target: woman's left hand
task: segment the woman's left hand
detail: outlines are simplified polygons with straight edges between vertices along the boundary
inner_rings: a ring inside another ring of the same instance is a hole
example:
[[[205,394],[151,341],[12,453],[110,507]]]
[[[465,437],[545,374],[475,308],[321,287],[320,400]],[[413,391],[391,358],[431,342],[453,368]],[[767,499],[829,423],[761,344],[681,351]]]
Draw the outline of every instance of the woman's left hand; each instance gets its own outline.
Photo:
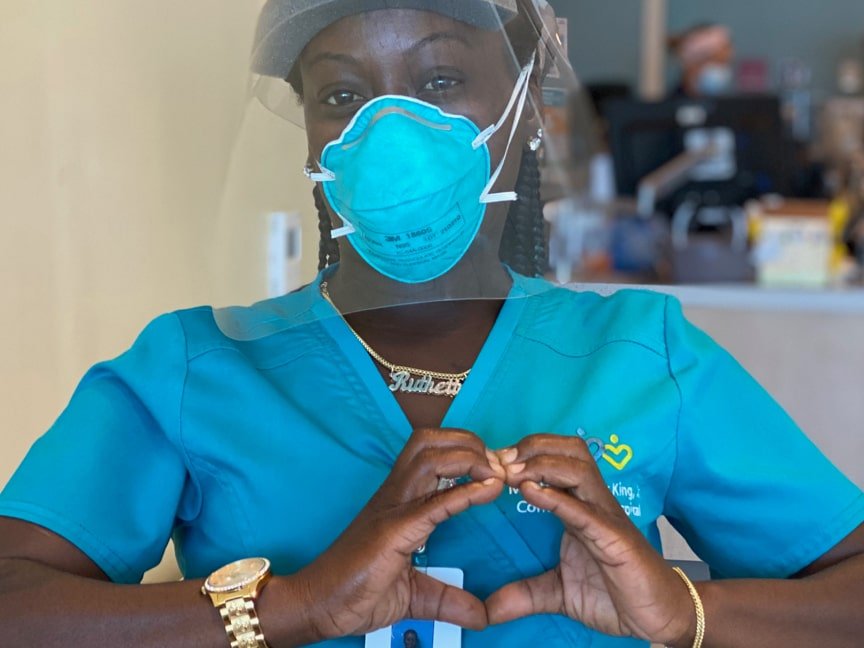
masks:
[[[490,623],[500,623],[525,616],[542,613],[563,614],[605,634],[634,637],[668,645],[690,645],[695,631],[695,614],[691,598],[685,585],[632,523],[609,490],[587,446],[581,439],[549,435],[537,435],[526,438],[515,447],[499,453],[510,486],[520,488],[525,499],[539,508],[552,511],[564,524],[559,567],[539,576],[506,585],[491,596],[486,602]]]

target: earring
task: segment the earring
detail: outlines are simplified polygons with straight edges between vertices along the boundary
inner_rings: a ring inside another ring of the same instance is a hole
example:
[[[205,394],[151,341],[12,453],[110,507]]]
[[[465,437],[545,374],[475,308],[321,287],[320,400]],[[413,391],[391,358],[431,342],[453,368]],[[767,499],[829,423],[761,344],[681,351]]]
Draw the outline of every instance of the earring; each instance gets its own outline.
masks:
[[[303,171],[304,175],[309,179],[311,179],[312,174],[314,171],[314,167],[310,164],[312,163],[308,163],[304,166]]]
[[[538,129],[537,134],[529,139],[528,146],[531,151],[536,152],[541,148],[543,142],[544,134],[543,129]]]

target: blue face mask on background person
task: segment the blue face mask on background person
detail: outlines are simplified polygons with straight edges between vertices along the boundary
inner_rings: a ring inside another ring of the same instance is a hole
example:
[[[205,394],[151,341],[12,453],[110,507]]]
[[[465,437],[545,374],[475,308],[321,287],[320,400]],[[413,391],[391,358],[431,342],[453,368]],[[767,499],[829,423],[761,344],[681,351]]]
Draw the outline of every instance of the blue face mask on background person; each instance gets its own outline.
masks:
[[[709,64],[699,73],[697,85],[700,94],[711,97],[719,96],[731,92],[733,84],[733,72],[731,66],[723,64]]]
[[[468,118],[447,113],[434,105],[409,97],[389,95],[373,99],[360,109],[337,140],[328,144],[323,151],[319,165],[320,173],[306,172],[311,180],[322,183],[325,198],[344,223],[344,227],[333,231],[333,237],[346,236],[359,255],[379,273],[402,283],[422,283],[438,278],[453,268],[465,255],[479,231],[488,203],[517,200],[515,192],[490,193],[501,172],[527,99],[532,63],[522,70],[503,117],[483,132]],[[492,174],[488,141],[501,127],[515,107],[516,112],[505,153],[497,169]]]

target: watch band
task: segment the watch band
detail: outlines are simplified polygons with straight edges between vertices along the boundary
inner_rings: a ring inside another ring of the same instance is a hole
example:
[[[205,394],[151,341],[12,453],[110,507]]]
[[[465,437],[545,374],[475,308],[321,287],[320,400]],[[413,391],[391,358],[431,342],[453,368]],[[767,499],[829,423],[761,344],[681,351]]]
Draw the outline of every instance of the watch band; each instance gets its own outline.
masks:
[[[261,631],[258,615],[252,598],[247,596],[227,600],[224,604],[219,606],[219,611],[225,625],[225,629],[229,639],[231,648],[269,648]]]

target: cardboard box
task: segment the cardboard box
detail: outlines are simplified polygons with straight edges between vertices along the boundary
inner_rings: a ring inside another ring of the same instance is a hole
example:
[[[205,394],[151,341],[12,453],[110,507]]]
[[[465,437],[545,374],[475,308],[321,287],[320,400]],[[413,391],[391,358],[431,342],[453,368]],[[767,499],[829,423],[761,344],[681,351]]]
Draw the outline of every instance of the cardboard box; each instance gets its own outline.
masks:
[[[763,200],[751,206],[749,214],[752,220],[755,245],[754,255],[758,282],[765,285],[778,286],[820,287],[828,284],[831,276],[830,263],[833,237],[829,217],[830,203],[823,201],[789,201]]]

